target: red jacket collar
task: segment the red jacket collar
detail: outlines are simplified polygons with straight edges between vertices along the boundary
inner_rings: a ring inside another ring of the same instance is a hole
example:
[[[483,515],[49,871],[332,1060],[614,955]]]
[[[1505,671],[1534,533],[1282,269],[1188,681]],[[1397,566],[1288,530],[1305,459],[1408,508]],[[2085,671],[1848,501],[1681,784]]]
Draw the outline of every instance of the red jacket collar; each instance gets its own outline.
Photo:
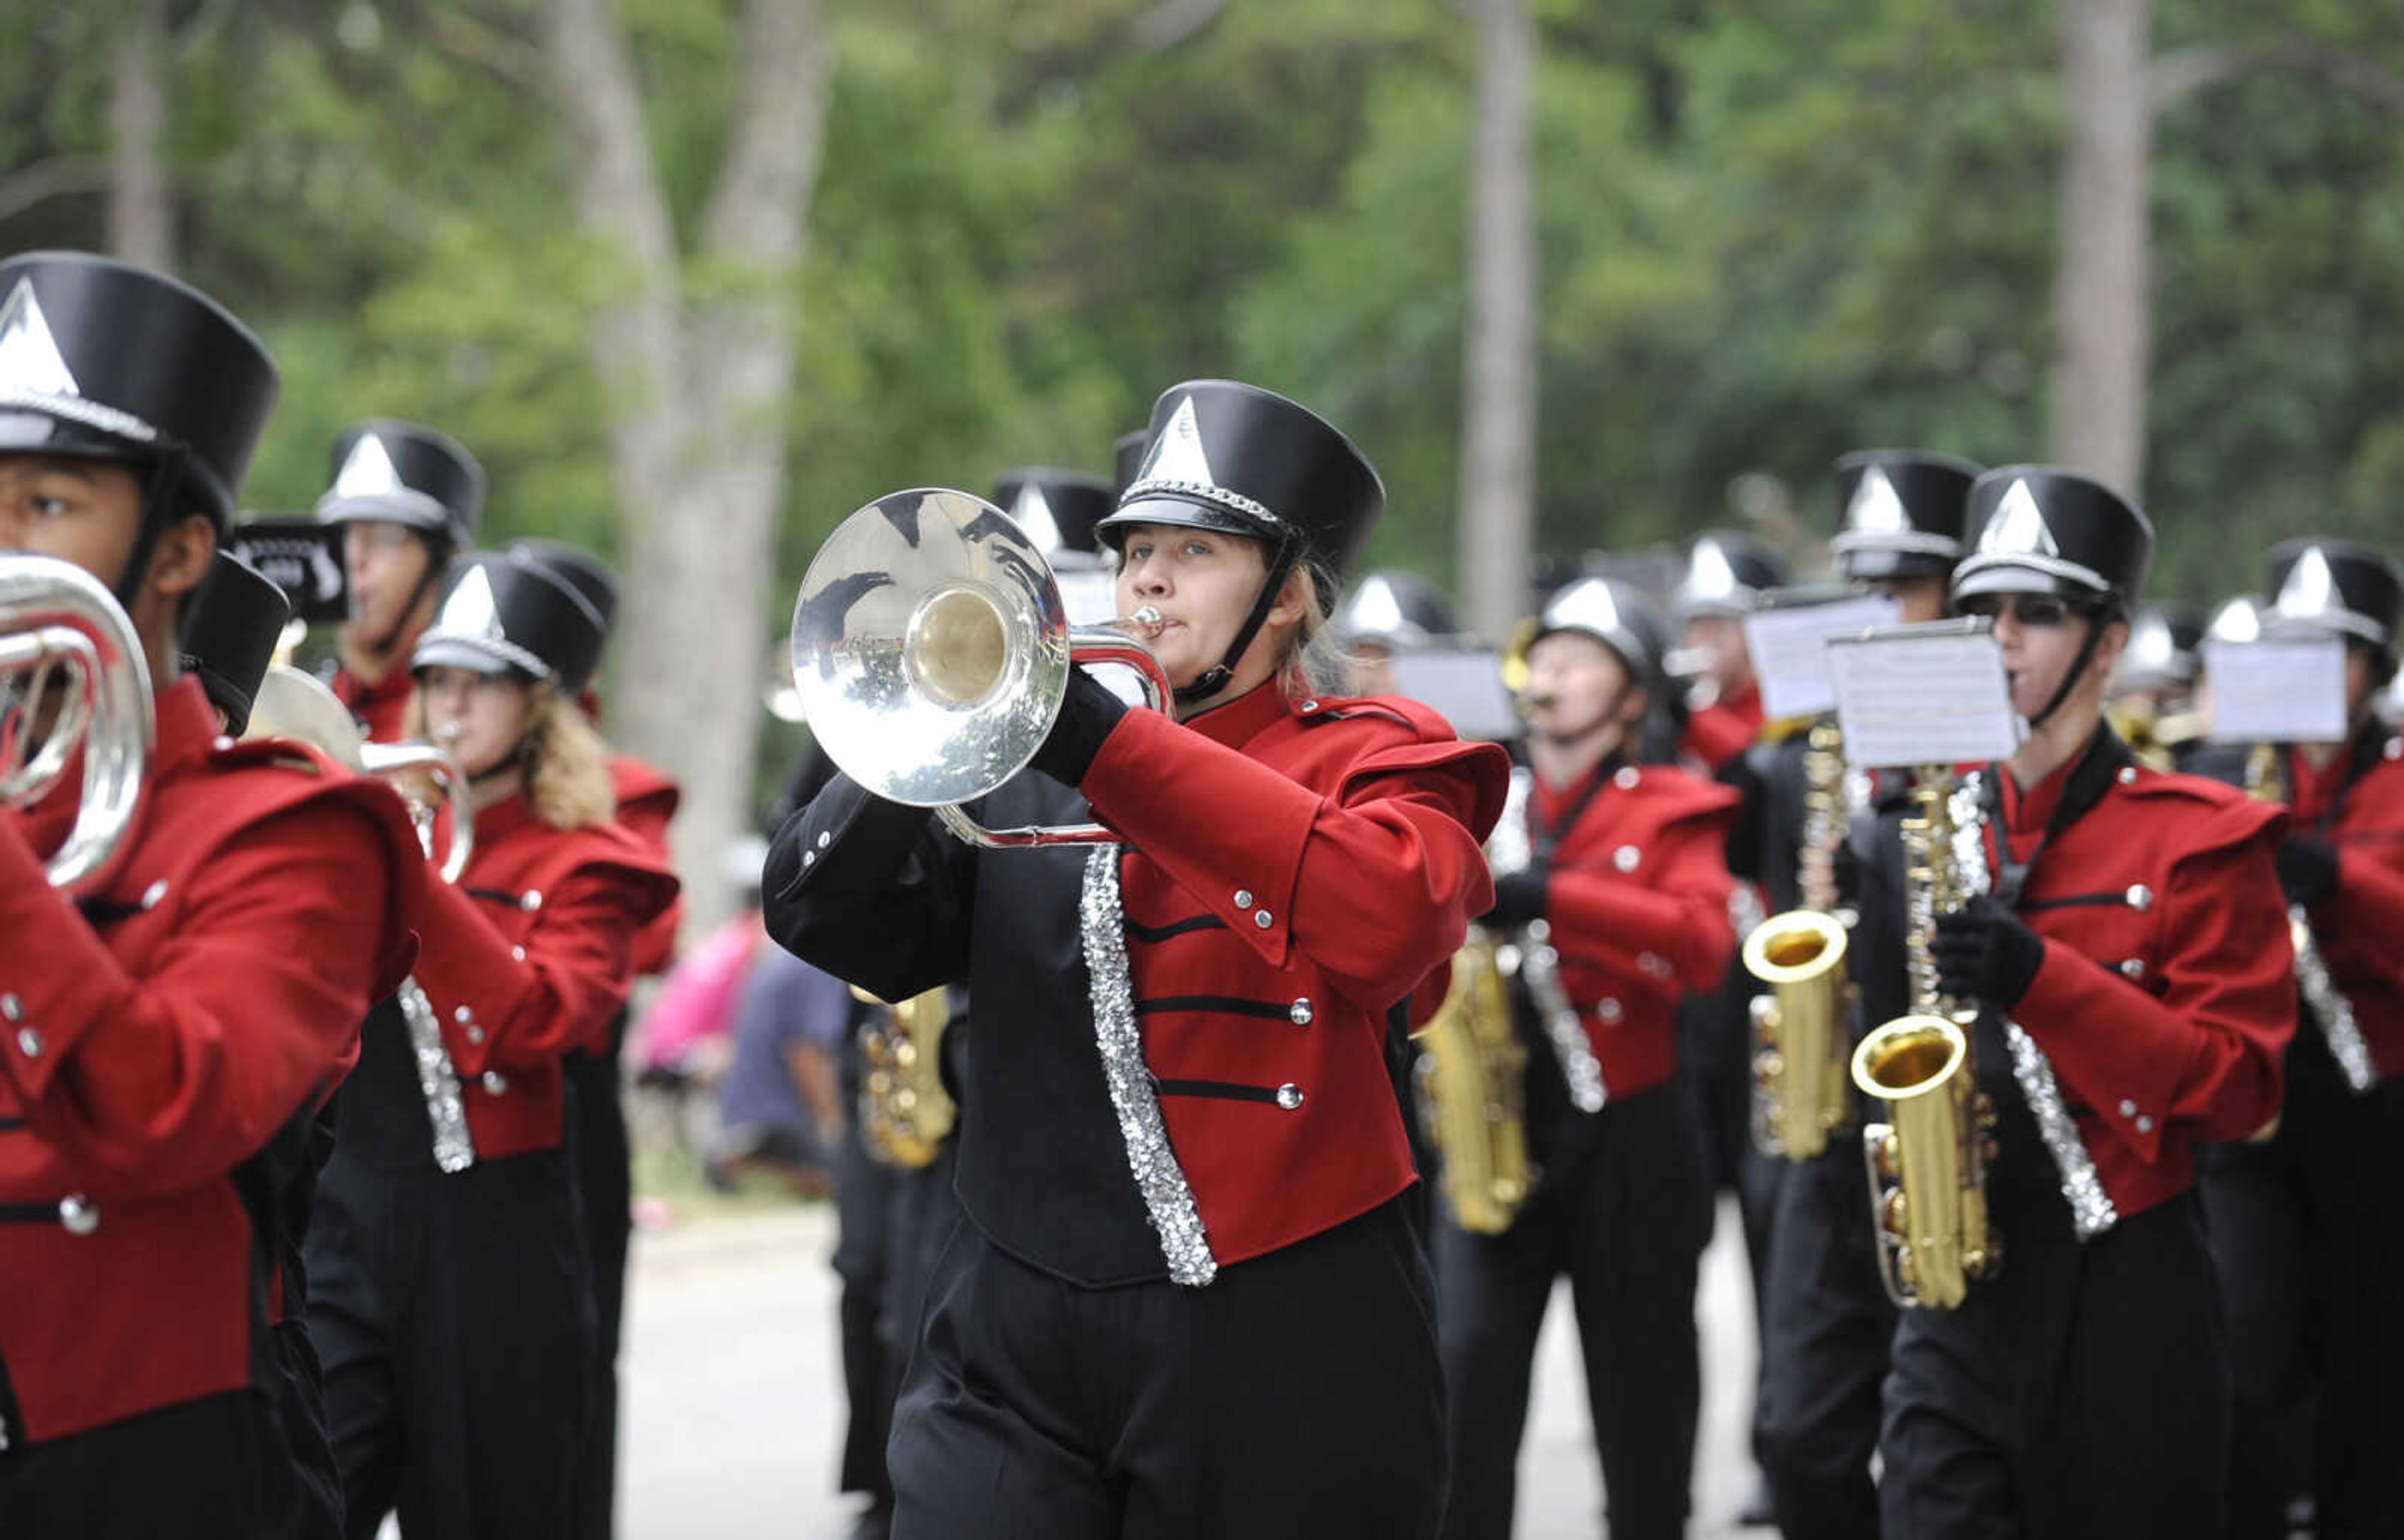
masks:
[[[1256,687],[1241,696],[1185,720],[1183,725],[1226,747],[1238,749],[1276,721],[1293,714],[1293,707],[1274,679]]]

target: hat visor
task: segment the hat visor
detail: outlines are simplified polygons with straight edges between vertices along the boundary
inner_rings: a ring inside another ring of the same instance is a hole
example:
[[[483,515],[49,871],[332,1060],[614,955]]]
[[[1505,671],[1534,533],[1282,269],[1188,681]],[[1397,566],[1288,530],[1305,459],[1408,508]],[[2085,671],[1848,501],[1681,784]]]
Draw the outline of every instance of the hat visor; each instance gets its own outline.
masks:
[[[1648,650],[1632,633],[1623,630],[1608,630],[1572,622],[1555,624],[1540,624],[1526,644],[1529,651],[1550,636],[1571,632],[1591,638],[1610,650],[1639,684],[1646,683],[1657,667]]]
[[[1862,581],[1945,576],[1955,563],[1952,558],[1924,552],[1865,546],[1837,552],[1834,566],[1840,576],[1851,581]]]
[[[1956,568],[1950,591],[1953,601],[1979,595],[2015,594],[2049,595],[2074,599],[2103,599],[2107,591],[2052,571],[2010,561],[1991,561],[1979,566],[1966,563]]]
[[[317,503],[314,515],[322,525],[370,521],[395,524],[424,531],[443,532],[450,526],[449,511],[441,503],[424,494],[405,489],[345,496],[329,493]]]
[[[412,658],[411,672],[414,675],[434,667],[453,667],[488,676],[515,675],[523,679],[542,677],[527,669],[523,659],[511,656],[500,647],[478,638],[455,635],[446,636],[430,634],[420,640]]]
[[[0,452],[117,460],[147,459],[156,447],[21,404],[0,409]]]
[[[1127,504],[1097,524],[1097,539],[1115,551],[1123,548],[1128,528],[1145,525],[1199,528],[1257,539],[1269,539],[1274,533],[1258,521],[1226,509],[1183,498],[1148,497]]]

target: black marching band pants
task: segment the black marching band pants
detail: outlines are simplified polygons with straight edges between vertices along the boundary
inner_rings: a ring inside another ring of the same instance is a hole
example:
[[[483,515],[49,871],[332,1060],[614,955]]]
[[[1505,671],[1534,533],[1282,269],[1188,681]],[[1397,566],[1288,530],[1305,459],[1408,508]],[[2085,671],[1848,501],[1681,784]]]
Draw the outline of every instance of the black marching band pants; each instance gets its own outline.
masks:
[[[564,1151],[544,1151],[482,1161],[459,1173],[378,1168],[338,1152],[325,1171],[308,1245],[312,1291],[307,1324],[325,1365],[327,1419],[344,1487],[348,1540],[372,1540],[384,1516],[397,1508],[408,1540],[546,1540],[574,1533],[594,1350],[591,1268],[571,1167]]]
[[[2226,1302],[2235,1388],[2228,1540],[2281,1540],[2290,1498],[2312,1492],[2318,1540],[2404,1536],[2404,1188],[2392,1179],[2404,1141],[2404,1081],[2390,1081],[2357,1096],[2345,1086],[2316,1024],[2307,1015],[2288,1056],[2288,1088],[2278,1133],[2267,1143],[2216,1147],[2205,1153],[2200,1183],[2213,1257]]]
[[[611,1051],[607,1055],[570,1054],[563,1060],[566,1087],[567,1144],[575,1169],[593,1282],[594,1327],[590,1410],[580,1464],[581,1493],[575,1533],[585,1540],[610,1540],[614,1526],[619,1389],[618,1375],[631,1228],[631,1155],[623,1108],[621,1057],[627,1015],[622,1011],[610,1028]]]
[[[1858,1128],[1849,1126],[1833,1133],[1818,1157],[1792,1164],[1781,1184],[1772,1235],[1761,1352],[1764,1370],[1758,1417],[1758,1451],[1782,1540],[1868,1540],[1879,1533],[1879,1502],[1871,1468],[1880,1435],[1881,1383],[1887,1372],[1897,1313],[1880,1277],[1870,1216],[1868,1183]]]
[[[990,1243],[965,1216],[955,1223],[929,1282],[925,1321],[896,1414],[889,1455],[897,1498],[895,1540],[1321,1540],[1339,1534],[1419,1540],[1434,1535],[1444,1495],[1443,1385],[1433,1320],[1433,1283],[1406,1194],[1319,1236],[1227,1267],[1201,1289],[1157,1281],[1104,1289],[1083,1288],[1019,1261]]]
[[[1585,1114],[1560,1113],[1536,1191],[1510,1229],[1495,1237],[1465,1233],[1446,1214],[1435,1228],[1453,1491],[1443,1531],[1448,1540],[1502,1540],[1511,1533],[1517,1464],[1538,1332],[1558,1276],[1571,1281],[1613,1540],[1681,1535],[1687,1521],[1699,1395],[1699,1347],[1694,1312],[1698,1264],[1712,1217],[1701,1132],[1688,1090],[1673,1081]]]

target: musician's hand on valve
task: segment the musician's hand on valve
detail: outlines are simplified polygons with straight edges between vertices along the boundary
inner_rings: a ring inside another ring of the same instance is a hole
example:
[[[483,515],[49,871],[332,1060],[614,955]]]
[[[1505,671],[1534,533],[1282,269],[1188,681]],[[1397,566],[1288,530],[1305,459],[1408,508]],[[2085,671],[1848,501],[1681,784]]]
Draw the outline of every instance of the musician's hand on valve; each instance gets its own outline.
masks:
[[[1063,784],[1073,787],[1081,783],[1108,736],[1126,713],[1128,707],[1083,667],[1071,668],[1067,690],[1052,728],[1031,761],[1031,766]]]
[[[1495,877],[1496,903],[1478,922],[1495,930],[1514,930],[1544,916],[1551,872],[1545,863],[1538,862]]]
[[[1961,910],[1939,917],[1930,945],[1942,993],[1961,1001],[1976,1000],[2007,1009],[2017,1004],[2032,985],[2044,960],[2047,943],[1993,897],[1984,895],[1973,899]]]
[[[2288,902],[2308,906],[2320,903],[2337,892],[2340,877],[2339,855],[2329,842],[2308,836],[2290,836],[2281,842],[2274,858],[2281,887]]]

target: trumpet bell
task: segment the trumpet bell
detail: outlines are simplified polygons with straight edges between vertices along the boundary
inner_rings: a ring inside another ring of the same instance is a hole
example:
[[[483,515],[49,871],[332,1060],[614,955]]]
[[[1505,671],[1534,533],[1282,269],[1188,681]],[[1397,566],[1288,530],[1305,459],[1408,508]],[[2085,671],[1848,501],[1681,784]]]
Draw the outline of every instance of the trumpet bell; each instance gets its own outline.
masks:
[[[818,742],[846,775],[878,796],[909,805],[937,807],[974,800],[1026,767],[1048,733],[1066,691],[1072,646],[1058,583],[1041,550],[996,506],[957,490],[917,489],[891,494],[856,511],[837,528],[812,560],[796,605],[790,643],[796,693]]]

